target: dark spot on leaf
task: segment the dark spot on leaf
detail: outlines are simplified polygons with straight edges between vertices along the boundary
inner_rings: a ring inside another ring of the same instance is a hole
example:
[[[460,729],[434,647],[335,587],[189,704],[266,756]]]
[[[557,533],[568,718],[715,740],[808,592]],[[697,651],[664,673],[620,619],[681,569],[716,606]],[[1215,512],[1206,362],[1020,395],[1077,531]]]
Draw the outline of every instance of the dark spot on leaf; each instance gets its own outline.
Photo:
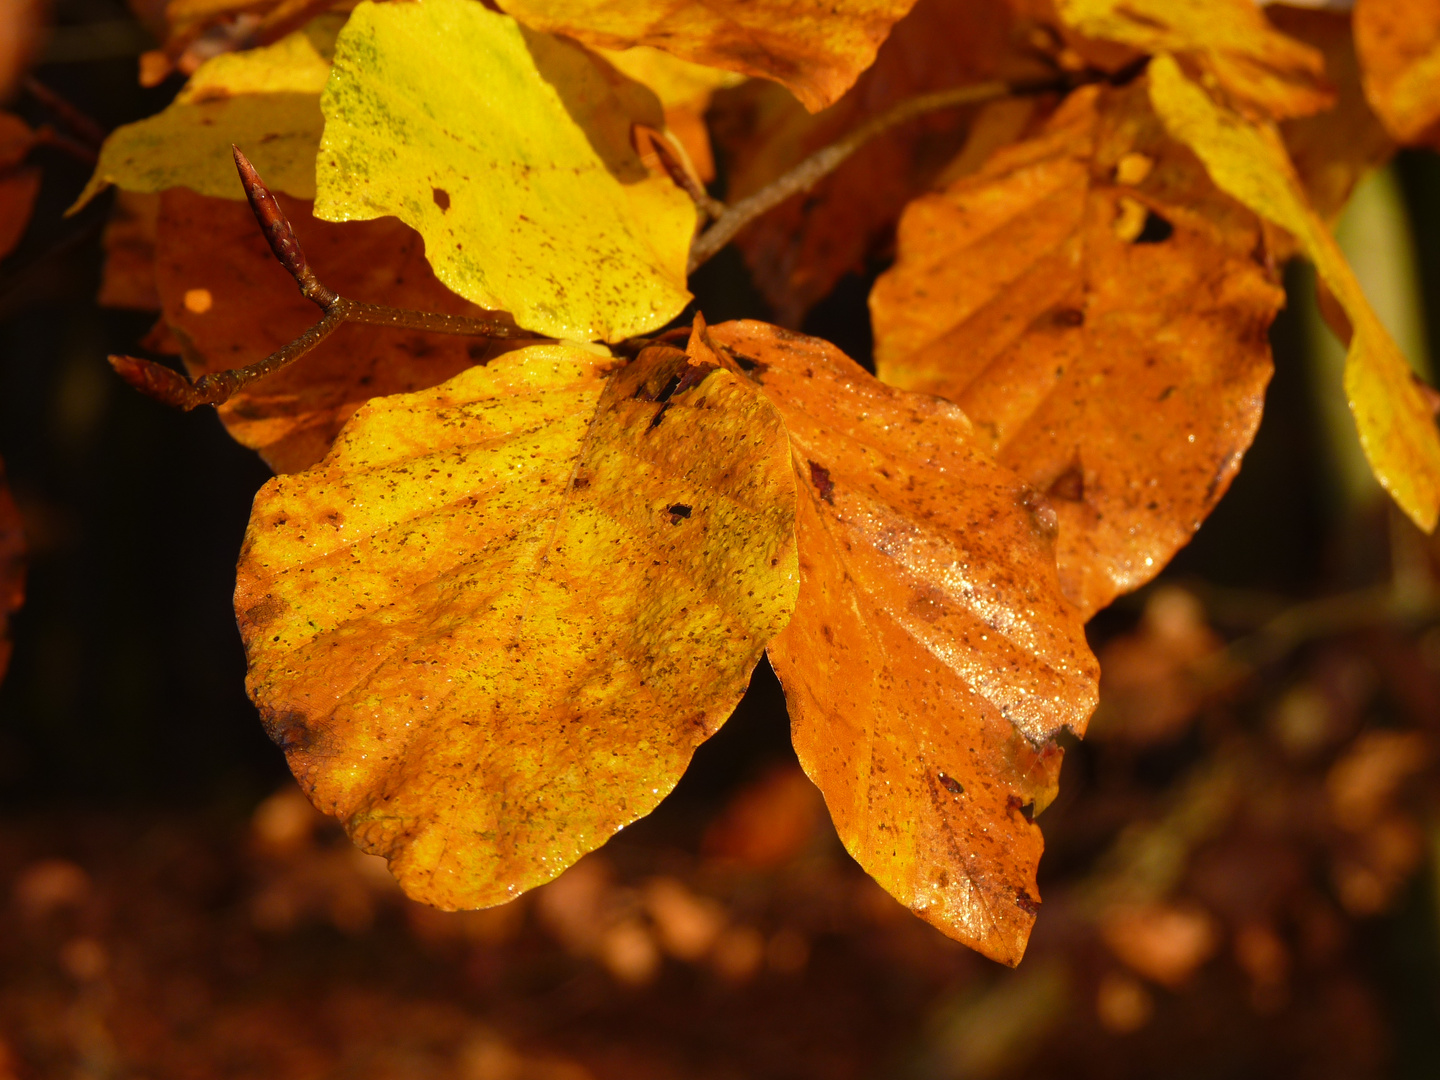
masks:
[[[1016,906],[1031,916],[1037,915],[1040,908],[1040,901],[1033,898],[1024,890],[1017,890],[1016,899]]]
[[[586,477],[582,476],[578,476],[573,480],[572,487],[575,490],[582,490],[586,488],[590,485],[590,480]]]
[[[1178,387],[1172,385],[1165,388],[1156,399],[1157,401],[1162,402],[1168,399]]]
[[[817,493],[824,501],[833,504],[833,495],[834,487],[828,469],[812,461],[808,462],[811,482]]]
[[[693,509],[688,505],[676,503],[667,508],[667,513],[669,513],[672,525],[678,525],[681,520],[690,518]]]
[[[1058,477],[1051,485],[1046,494],[1048,498],[1080,503],[1084,498],[1084,488],[1083,473],[1078,463],[1073,465]]]
[[[1045,497],[1032,488],[1025,487],[1019,500],[1021,506],[1029,513],[1036,528],[1042,535],[1053,539],[1058,533],[1058,517],[1054,508]]]
[[[432,197],[436,205],[445,213],[450,208],[451,202],[448,192],[441,188],[432,188]]]
[[[1149,210],[1140,233],[1134,240],[1134,244],[1155,244],[1162,243],[1171,238],[1174,232],[1174,227],[1168,220],[1153,211]]]
[[[287,607],[285,601],[268,594],[266,597],[250,607],[242,614],[242,619],[257,630],[262,630],[277,618],[284,613]]]
[[[309,727],[307,717],[297,710],[287,710],[280,713],[273,709],[261,707],[260,714],[262,724],[269,738],[283,751],[309,749],[313,742],[313,734]]]
[[[759,360],[730,349],[727,350],[740,368],[748,374],[763,375],[768,369],[768,365]]]
[[[647,427],[647,431],[652,430],[659,426],[663,417],[670,406],[668,402],[661,404]]]
[[[958,781],[943,772],[938,772],[938,780],[942,787],[952,794],[958,796],[964,793],[963,785]]]

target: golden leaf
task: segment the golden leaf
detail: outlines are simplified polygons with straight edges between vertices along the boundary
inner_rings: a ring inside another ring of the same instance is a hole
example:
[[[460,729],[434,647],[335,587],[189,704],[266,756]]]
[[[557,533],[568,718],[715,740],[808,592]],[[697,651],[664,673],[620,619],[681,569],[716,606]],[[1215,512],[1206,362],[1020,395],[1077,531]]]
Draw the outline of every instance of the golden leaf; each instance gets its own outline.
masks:
[[[787,86],[812,113],[837,100],[872,61],[893,24],[909,10],[914,0],[677,0],[497,0],[501,8],[529,26],[578,39],[586,44],[618,50],[640,44],[657,47],[695,63],[772,79]]]
[[[1035,875],[1043,839],[1030,818],[1054,797],[1061,752],[1052,739],[1062,727],[1081,733],[1095,702],[1098,671],[1077,612],[1061,596],[1050,538],[1054,518],[1042,499],[984,452],[960,409],[939,399],[886,387],[826,342],[752,321],[713,327],[711,338],[759,383],[785,419],[799,490],[800,597],[790,626],[770,644],[770,659],[785,690],[795,748],[806,773],[821,788],[844,846],[889,893],[948,935],[1006,964],[1019,962],[1039,903]]]
[[[1153,103],[1172,135],[1195,150],[1218,187],[1291,234],[1315,265],[1318,274],[1344,309],[1353,330],[1343,380],[1364,452],[1379,482],[1418,526],[1429,532],[1440,514],[1440,433],[1410,366],[1374,312],[1332,235],[1310,207],[1279,137],[1271,127],[1250,121],[1216,104],[1201,88],[1189,80],[1171,57],[1161,55],[1150,64],[1150,90]]]
[[[157,234],[156,282],[165,321],[183,343],[187,368],[192,377],[255,363],[291,340],[319,318],[316,306],[304,298],[274,258],[246,203],[207,198],[178,188],[162,195]],[[297,472],[319,461],[348,417],[369,398],[433,387],[494,354],[500,346],[480,339],[347,324],[298,362],[247,386],[217,409],[223,422],[238,442],[255,450],[278,472]],[[394,218],[339,224],[314,219],[308,203],[279,196],[283,210],[295,225],[311,266],[330,287],[353,299],[459,315],[485,314],[438,283],[424,257],[421,237]]]
[[[231,143],[244,147],[270,188],[301,198],[315,198],[315,158],[323,125],[318,98],[331,70],[330,58],[342,17],[326,16],[270,46],[243,52],[222,54],[204,62],[163,112],[117,129],[106,139],[93,175],[71,210],[77,209],[111,184],[133,192],[158,192],[181,185],[203,195],[239,200],[245,197],[231,154]]]
[[[1265,332],[1284,299],[1257,257],[1262,232],[1256,216],[1217,190],[1191,152],[1168,136],[1140,84],[1116,91],[1087,88],[1074,92],[1039,136],[1001,150],[976,174],[911,204],[900,223],[897,261],[871,291],[878,375],[887,383],[950,398],[974,421],[985,447],[1051,499],[1058,515],[1057,559],[1065,593],[1087,616],[1152,578],[1186,542],[1227,489],[1257,428],[1272,364]]]
[[[774,410],[747,380],[668,348],[653,349],[607,378],[616,362],[575,347],[548,344],[513,352],[428,391],[373,400],[356,413],[322,463],[310,472],[271,480],[256,500],[239,567],[236,608],[250,663],[248,689],[315,805],[339,817],[362,848],[384,856],[410,896],[443,908],[493,906],[549,879],[658,804],[678,780],[695,748],[718,729],[740,698],[764,646],[789,621],[797,591],[793,483],[783,425]]]
[[[393,214],[422,233],[435,274],[446,286],[482,306],[510,312],[520,326],[560,339],[617,341],[658,328],[679,313],[689,299],[685,263],[697,220],[693,201],[665,175],[648,172],[631,143],[632,123],[663,126],[663,112],[655,96],[574,44],[529,30],[471,0],[440,0],[378,5],[368,0],[357,7],[338,40],[335,73],[324,94],[325,133],[317,167],[320,188],[315,213],[328,220],[366,220]]]
[[[1275,30],[1253,0],[1055,0],[1061,19],[1080,34],[1103,41],[1120,43],[1150,54],[1165,52],[1180,55],[1201,69],[1207,84],[1221,89],[1240,108],[1258,111],[1274,119],[1308,115],[1330,106],[1333,98],[1325,84],[1323,58],[1318,51]]]
[[[1440,4],[1433,0],[1356,0],[1353,13],[1354,41],[1360,57],[1367,97],[1393,136],[1404,144],[1424,143],[1440,149]]]

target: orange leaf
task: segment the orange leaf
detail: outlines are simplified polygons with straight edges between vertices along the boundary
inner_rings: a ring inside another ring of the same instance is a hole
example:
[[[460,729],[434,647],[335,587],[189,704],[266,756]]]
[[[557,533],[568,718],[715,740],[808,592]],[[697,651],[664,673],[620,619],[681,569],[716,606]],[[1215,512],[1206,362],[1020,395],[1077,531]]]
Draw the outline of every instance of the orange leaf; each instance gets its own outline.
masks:
[[[24,599],[24,538],[21,518],[11,496],[5,477],[3,462],[0,462],[0,679],[5,675],[12,648],[9,630],[10,617],[22,606]]]
[[[1353,14],[1355,43],[1362,66],[1367,97],[1393,136],[1404,144],[1424,143],[1440,149],[1440,3],[1435,0],[1356,0]]]
[[[787,86],[810,111],[818,111],[837,100],[870,64],[893,24],[909,10],[916,0],[541,0],[498,0],[500,8],[528,26],[604,48],[621,49],[639,45],[655,46],[688,61],[775,80]]]
[[[157,285],[166,321],[188,347],[186,362],[191,376],[252,364],[290,341],[320,317],[318,307],[303,298],[271,253],[247,204],[173,189],[163,194],[157,234]],[[301,470],[321,459],[346,419],[368,398],[431,387],[493,354],[486,340],[346,325],[299,362],[249,386],[218,409],[225,426],[239,442],[254,449],[279,473]],[[285,212],[295,224],[311,265],[327,285],[349,298],[444,313],[474,315],[480,310],[439,285],[430,269],[418,234],[393,218],[338,224],[314,219],[307,203],[276,193]]]
[[[800,597],[790,626],[770,644],[770,658],[785,690],[796,751],[807,774],[821,789],[845,847],[887,891],[946,934],[1004,963],[1019,962],[1039,904],[1035,876],[1043,838],[1029,818],[1053,799],[1061,754],[1053,738],[1062,727],[1081,732],[1095,703],[1097,672],[1078,614],[1061,596],[1050,539],[1052,512],[1020,478],[987,456],[960,410],[939,399],[885,387],[830,344],[753,321],[713,327],[711,338],[759,383],[786,421],[799,488]]]
[[[1272,367],[1266,331],[1283,299],[1256,256],[1262,234],[1256,216],[1217,190],[1193,154],[1169,137],[1150,107],[1142,81],[1125,90],[1082,89],[1073,94],[1042,135],[999,152],[980,173],[912,204],[900,222],[898,260],[871,293],[878,374],[897,386],[943,395],[964,408],[1001,462],[1052,498],[1059,517],[1058,560],[1065,592],[1087,616],[1153,577],[1189,538],[1228,487],[1255,433]]]
[[[258,493],[238,570],[236,609],[250,664],[248,686],[269,730],[317,806],[338,817],[364,849],[385,856],[408,895],[443,908],[492,906],[551,878],[652,808],[674,787],[696,747],[719,728],[743,693],[764,646],[789,620],[798,587],[794,535],[795,492],[781,419],[749,381],[665,347],[649,349],[627,367],[575,346],[545,345],[514,351],[425,392],[374,399],[355,414],[322,464],[305,473],[275,478]]]
[[[35,134],[20,118],[0,111],[0,259],[10,253],[20,242],[28,224],[40,188],[41,174],[38,168],[22,164],[37,141]]]
[[[156,242],[160,204],[160,194],[117,189],[102,240],[105,256],[100,287],[95,301],[102,306],[158,312],[161,304],[155,282]]]
[[[1386,162],[1396,147],[1365,97],[1348,14],[1283,6],[1271,6],[1268,17],[1287,35],[1320,50],[1325,57],[1326,73],[1336,89],[1336,106],[1316,115],[1285,121],[1280,130],[1296,170],[1317,213],[1328,222],[1339,216],[1356,184],[1368,171]]]
[[[1028,42],[1036,24],[1014,19],[1007,0],[920,0],[881,47],[875,63],[834,107],[812,117],[777,87],[755,82],[717,100],[716,137],[731,157],[727,197],[733,201],[755,192],[811,154],[913,95],[1000,78],[1025,81],[1050,78],[1054,72]],[[976,109],[955,109],[907,123],[873,140],[814,188],[783,203],[736,238],[757,283],[782,323],[794,326],[848,271],[858,271],[887,244],[896,218],[908,201],[925,191],[965,143]],[[1006,141],[1019,134],[1039,104],[1025,98],[1005,103]]]

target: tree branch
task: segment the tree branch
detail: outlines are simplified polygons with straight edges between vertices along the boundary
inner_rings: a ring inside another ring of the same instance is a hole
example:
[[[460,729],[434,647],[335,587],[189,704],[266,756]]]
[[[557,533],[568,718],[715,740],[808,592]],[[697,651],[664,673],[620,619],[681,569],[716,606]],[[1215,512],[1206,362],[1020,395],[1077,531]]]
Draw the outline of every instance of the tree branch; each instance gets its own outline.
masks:
[[[692,273],[722,249],[741,229],[791,196],[809,189],[834,170],[863,145],[894,127],[928,113],[1008,97],[1066,91],[1074,86],[1072,81],[1048,80],[1034,83],[987,82],[919,95],[902,102],[883,114],[868,121],[837,141],[817,151],[767,186],[724,210],[709,228],[696,238],[691,250],[687,273]]]
[[[323,317],[293,341],[254,365],[204,375],[193,382],[176,370],[149,360],[125,355],[110,355],[111,367],[134,388],[166,404],[187,410],[203,405],[220,405],[246,386],[299,360],[346,322],[466,336],[494,338],[534,337],[531,333],[500,319],[481,319],[389,307],[346,299],[322,283],[309,265],[300,242],[274,195],[267,189],[251,163],[237,147],[231,148],[250,206],[275,257],[296,281],[302,295],[322,309]]]

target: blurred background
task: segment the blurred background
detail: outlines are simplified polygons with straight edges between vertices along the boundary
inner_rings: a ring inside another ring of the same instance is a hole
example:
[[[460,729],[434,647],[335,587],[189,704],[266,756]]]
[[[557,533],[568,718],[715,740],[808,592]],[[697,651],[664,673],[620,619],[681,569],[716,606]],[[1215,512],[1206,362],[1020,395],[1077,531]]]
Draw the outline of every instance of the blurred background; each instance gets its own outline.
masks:
[[[104,355],[133,349],[155,316],[96,305],[110,195],[63,219],[90,170],[74,147],[38,147],[43,183],[28,231],[0,268],[0,448],[29,541],[28,595],[0,696],[0,1078],[399,1077],[491,1080],[647,1078],[1410,1077],[1440,1077],[1440,776],[1440,549],[1388,508],[1360,458],[1337,374],[1344,355],[1318,319],[1305,270],[1291,268],[1290,303],[1273,330],[1277,369],[1259,436],[1230,494],[1157,583],[1098,616],[1089,629],[1104,668],[1103,701],[1086,742],[1068,747],[1061,796],[1044,815],[1043,904],[1028,957],[1012,972],[965,951],[898,907],[847,858],[789,747],[780,688],[763,663],[744,702],[662,807],[550,885],[494,911],[445,915],[404,900],[378,860],[360,854],[301,798],[243,694],[244,661],[230,606],[234,564],[252,496],[269,472],[206,412],[179,415],[131,392],[110,374]],[[1428,372],[1426,313],[1440,312],[1440,159],[1409,153],[1365,183],[1340,226],[1341,239],[1376,305],[1419,370]],[[153,42],[117,0],[62,0],[30,77],[8,106],[33,126],[59,123],[49,88],[106,129],[161,109],[181,82],[136,86],[136,55]],[[867,291],[880,267],[845,279],[803,325],[868,363]],[[769,314],[733,250],[696,276],[697,301],[711,322]],[[3,0],[5,27],[26,6]]]

